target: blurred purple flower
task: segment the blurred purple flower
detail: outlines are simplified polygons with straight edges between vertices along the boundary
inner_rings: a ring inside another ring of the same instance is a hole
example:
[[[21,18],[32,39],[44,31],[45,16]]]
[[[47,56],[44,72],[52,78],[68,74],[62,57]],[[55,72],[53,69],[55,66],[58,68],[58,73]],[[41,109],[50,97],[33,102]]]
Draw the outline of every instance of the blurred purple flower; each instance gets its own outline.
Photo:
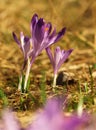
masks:
[[[33,18],[32,16],[31,25],[31,31],[32,35],[31,42],[32,40],[33,49],[31,53],[31,65],[34,61],[35,57],[36,57],[40,54],[42,50],[46,48],[56,42],[64,35],[66,28],[63,28],[57,35],[56,33],[56,29],[53,30],[53,33],[52,31],[52,27],[51,23],[46,23],[43,18],[38,19],[38,15],[36,14],[34,14]]]
[[[43,110],[38,112],[37,114],[36,112],[36,117],[34,121],[30,122],[32,123],[30,124],[25,128],[22,128],[21,124],[20,123],[16,118],[14,114],[10,111],[8,111],[8,110],[3,113],[3,115],[2,119],[0,123],[0,130],[83,130],[83,126],[87,126],[85,125],[87,124],[89,120],[89,116],[86,114],[85,113],[81,115],[81,117],[78,116],[78,114],[74,114],[70,115],[69,116],[63,113],[62,109],[62,105],[65,105],[60,103],[62,103],[58,98],[54,98],[49,100],[48,100],[47,104],[46,104],[44,109]]]
[[[0,124],[0,130],[23,130],[20,123],[15,116],[12,111],[8,110],[4,110],[6,111],[3,111],[2,120]]]
[[[47,103],[43,111],[37,114],[37,118],[30,124],[27,130],[79,130],[79,127],[80,129],[83,125],[87,124],[87,122],[89,119],[87,115],[85,114],[80,117],[76,114],[70,115],[71,116],[64,115],[64,114],[61,108],[62,108],[62,104],[60,104],[60,100],[54,99],[50,99]]]

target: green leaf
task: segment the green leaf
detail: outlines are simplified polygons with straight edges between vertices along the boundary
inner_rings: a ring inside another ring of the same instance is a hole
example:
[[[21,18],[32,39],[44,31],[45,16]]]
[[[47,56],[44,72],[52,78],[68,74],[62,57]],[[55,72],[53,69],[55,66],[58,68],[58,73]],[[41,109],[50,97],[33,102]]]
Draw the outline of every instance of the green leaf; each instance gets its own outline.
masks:
[[[2,92],[4,91],[0,89],[0,98],[1,98],[3,102],[3,106],[5,107],[8,106],[8,100],[4,92]]]

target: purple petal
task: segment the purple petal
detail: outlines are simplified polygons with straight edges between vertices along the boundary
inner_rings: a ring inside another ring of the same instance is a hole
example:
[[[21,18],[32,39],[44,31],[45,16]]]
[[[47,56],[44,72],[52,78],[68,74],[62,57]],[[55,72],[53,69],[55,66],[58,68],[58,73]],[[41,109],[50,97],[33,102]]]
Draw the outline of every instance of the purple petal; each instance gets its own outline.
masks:
[[[29,42],[29,37],[25,36],[24,39],[25,44],[26,43]]]
[[[32,38],[33,50],[36,50],[37,46],[37,42],[35,37],[35,33],[36,27],[38,20],[38,15],[36,14],[34,14],[31,21],[31,28],[30,26],[31,30],[32,36],[31,40]]]
[[[44,37],[44,32],[43,27],[45,24],[42,18],[40,18],[37,23],[36,26],[35,31],[34,29],[34,34],[36,41],[37,39],[37,41],[39,45],[42,41]]]
[[[63,28],[57,35],[55,41],[53,42],[56,42],[65,34],[66,28]]]
[[[36,56],[42,51],[43,48],[40,47],[43,39],[44,39],[44,28],[45,24],[42,18],[40,18],[36,24],[33,30],[32,31],[32,39],[33,49],[34,53],[37,53]],[[41,51],[39,51],[40,49]]]
[[[56,30],[55,28],[51,35],[49,35],[47,46],[47,47],[58,41],[64,34],[66,30],[66,28],[63,28],[56,36]]]
[[[56,47],[54,54],[54,58],[56,69],[58,65],[58,62],[59,64],[61,57],[62,59],[62,55],[60,47]]]
[[[20,37],[22,50],[24,50],[24,36],[23,32],[20,32]]]
[[[49,47],[47,47],[46,50],[48,56],[51,62],[52,66],[54,66],[54,61],[51,51]]]
[[[24,38],[24,50],[25,56],[27,59],[28,54],[30,50],[30,40],[27,36],[25,37]]]
[[[49,40],[53,38],[56,34],[56,29],[54,27],[54,29],[50,36],[49,35]]]
[[[58,41],[56,41],[58,34],[56,36],[56,29],[54,28],[53,32],[49,35],[47,47],[51,45],[56,42]],[[58,38],[58,40],[59,40],[59,39]]]
[[[38,15],[36,14],[34,14],[31,21],[31,31],[35,29],[34,28],[38,20]]]
[[[12,34],[14,39],[21,49],[21,44],[17,37],[15,33],[13,32]]]
[[[63,60],[62,58],[63,62],[65,62],[69,55],[72,53],[73,49],[71,49],[69,50],[64,52],[63,55]]]
[[[44,49],[48,46],[49,46],[48,43],[49,45],[49,40],[48,40],[50,32],[51,32],[52,27],[51,23],[45,23],[43,27],[42,25],[43,38],[41,43],[39,43],[38,52],[38,54]]]
[[[64,51],[62,55],[62,59],[60,60],[58,65],[56,69],[57,69],[58,72],[58,70],[62,64],[66,61],[68,57],[71,53],[73,50],[74,49],[71,49],[67,51]]]
[[[52,28],[52,27],[51,23],[45,23],[44,27],[43,25],[43,29],[44,35],[43,40],[41,46],[43,44],[45,47],[47,42],[48,45],[49,40],[48,40],[50,32],[51,32]]]
[[[51,23],[47,23],[45,28],[45,32],[48,32],[48,36],[49,35],[52,29],[52,27]]]
[[[24,36],[23,32],[20,33],[21,43],[21,48],[24,54],[24,58],[26,59],[30,50],[30,41],[29,37],[25,36]]]

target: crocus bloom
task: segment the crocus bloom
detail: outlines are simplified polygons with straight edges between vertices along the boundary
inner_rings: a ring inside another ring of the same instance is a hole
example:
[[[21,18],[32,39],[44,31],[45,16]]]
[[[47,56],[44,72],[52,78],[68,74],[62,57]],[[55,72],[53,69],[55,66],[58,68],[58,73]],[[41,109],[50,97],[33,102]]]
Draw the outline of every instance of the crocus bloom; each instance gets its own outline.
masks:
[[[12,112],[7,110],[7,111],[4,112],[3,115],[2,119],[0,123],[0,130],[80,130],[80,127],[82,130],[82,126],[86,125],[87,124],[89,120],[89,116],[86,114],[82,114],[81,117],[78,117],[78,114],[74,114],[70,115],[69,116],[63,113],[62,108],[62,102],[56,98],[54,98],[49,100],[48,99],[47,103],[42,111],[37,112],[34,121],[31,122],[26,128],[22,128],[21,124],[20,123]],[[65,105],[64,103],[63,105]]]
[[[28,36],[24,36],[23,32],[20,33],[20,40],[19,40],[14,32],[13,33],[13,37],[16,42],[23,53],[24,57],[24,63],[23,70],[25,66],[29,56],[31,50],[30,47],[31,46],[30,43],[30,38]]]
[[[31,42],[29,41],[31,41],[29,37],[28,36],[24,36],[23,32],[20,33],[20,40],[19,40],[14,32],[13,33],[13,37],[16,42],[23,53],[24,57],[24,64],[23,65],[21,74],[20,79],[18,86],[18,90],[21,90],[22,92],[22,86],[21,86],[23,79],[22,80],[23,76],[23,72],[25,68],[26,64],[28,64],[27,70],[26,73],[25,81],[24,85],[24,89],[26,89],[28,77],[29,77],[30,67],[31,67],[29,62],[27,61],[31,61],[28,59],[30,58],[31,48]]]
[[[66,60],[73,50],[74,49],[66,50],[68,51],[62,50],[61,51],[60,47],[56,47],[54,54],[54,56],[53,56],[51,51],[49,47],[45,49],[47,50],[46,51],[50,60],[54,70],[54,75],[53,88],[57,85],[56,84],[57,73],[60,67]]]
[[[35,13],[31,21],[31,28],[32,38],[31,36],[32,45],[33,49],[32,47],[31,60],[31,65],[34,61],[35,57],[36,57],[40,54],[42,50],[46,48],[56,42],[64,35],[66,28],[64,28],[57,34],[56,35],[56,30],[55,28],[52,32],[52,27],[51,23],[46,23],[43,18],[38,19],[38,15],[36,14]]]
[[[52,26],[51,23],[46,23],[43,18],[38,19],[38,15],[36,14],[34,14],[31,21],[31,32],[32,36],[33,37],[29,38],[25,36],[25,38],[23,34],[21,31],[20,39],[19,41],[15,33],[13,33],[13,37],[14,39],[17,43],[22,51],[24,55],[24,61],[23,70],[24,70],[26,63],[29,64],[27,68],[26,74],[25,76],[24,91],[26,88],[27,84],[30,71],[32,65],[36,57],[40,54],[42,50],[48,47],[59,40],[64,34],[66,29],[67,28],[63,28],[59,33],[56,33],[56,28],[55,30],[54,28],[52,32]],[[22,77],[21,75],[20,82],[19,86],[22,82]],[[29,62],[27,63],[27,62],[29,59]],[[20,88],[22,87],[18,87],[18,88],[22,89]]]

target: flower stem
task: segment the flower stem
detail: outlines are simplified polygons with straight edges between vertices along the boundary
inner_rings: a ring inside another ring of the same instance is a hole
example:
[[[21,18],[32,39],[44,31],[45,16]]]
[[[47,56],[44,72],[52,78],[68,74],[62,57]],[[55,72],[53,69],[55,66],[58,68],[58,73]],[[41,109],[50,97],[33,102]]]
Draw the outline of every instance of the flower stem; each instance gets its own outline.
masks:
[[[57,74],[54,74],[53,85],[53,92],[55,92],[56,84]]]
[[[28,57],[28,61],[27,68],[25,78],[24,87],[24,91],[28,90],[27,89],[27,85],[29,76],[31,64],[30,66],[30,59]]]
[[[22,74],[21,74],[18,86],[18,90],[21,91],[21,86],[22,88],[21,84],[22,86]]]

